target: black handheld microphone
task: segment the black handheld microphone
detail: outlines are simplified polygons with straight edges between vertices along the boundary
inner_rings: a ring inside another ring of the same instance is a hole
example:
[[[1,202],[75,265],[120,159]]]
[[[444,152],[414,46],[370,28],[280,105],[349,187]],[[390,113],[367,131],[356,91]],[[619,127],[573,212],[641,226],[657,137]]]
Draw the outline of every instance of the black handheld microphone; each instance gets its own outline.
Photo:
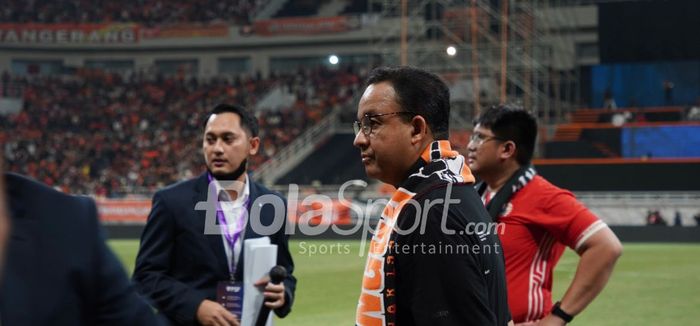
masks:
[[[269,273],[270,282],[274,284],[278,284],[282,282],[287,276],[287,271],[283,266],[277,265],[272,268]],[[265,326],[271,309],[265,306],[265,301],[263,301],[262,305],[260,310],[256,321],[255,326]]]

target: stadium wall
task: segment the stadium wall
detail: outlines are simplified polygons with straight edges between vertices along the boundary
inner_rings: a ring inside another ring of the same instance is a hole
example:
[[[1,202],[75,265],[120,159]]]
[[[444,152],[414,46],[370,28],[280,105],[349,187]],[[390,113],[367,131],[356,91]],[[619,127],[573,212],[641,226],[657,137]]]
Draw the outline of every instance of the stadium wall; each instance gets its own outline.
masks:
[[[683,62],[624,63],[598,65],[592,68],[591,88],[593,95],[589,104],[592,107],[603,107],[605,103],[605,94],[610,91],[617,105],[621,107],[681,105],[697,103],[698,97],[698,86],[700,82],[700,61],[687,61]],[[665,81],[674,84],[668,94],[664,87]]]
[[[632,128],[623,128],[622,133],[622,153],[624,157],[639,157],[644,156],[676,158],[683,157],[700,157],[700,124],[696,125],[678,125]]]
[[[700,160],[696,159],[679,160],[673,159],[668,160],[660,159],[649,160],[635,159],[550,159],[535,161],[535,165],[539,173],[558,186],[575,191],[700,191]]]

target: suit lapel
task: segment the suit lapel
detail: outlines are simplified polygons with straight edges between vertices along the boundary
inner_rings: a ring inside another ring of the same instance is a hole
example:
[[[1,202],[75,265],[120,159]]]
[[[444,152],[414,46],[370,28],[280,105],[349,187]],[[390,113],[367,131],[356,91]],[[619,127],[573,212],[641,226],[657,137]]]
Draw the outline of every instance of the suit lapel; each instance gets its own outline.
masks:
[[[229,275],[229,265],[223,245],[222,235],[220,233],[212,234],[205,234],[206,210],[194,210],[196,227],[197,232],[201,232],[216,258],[216,262],[217,270],[223,275]],[[193,207],[200,202],[207,202],[209,182],[208,183],[207,173],[205,173],[199,177],[195,185],[193,200]],[[214,218],[214,222],[218,224],[218,219]],[[216,196],[213,192],[211,196]],[[216,231],[220,230],[217,226]]]
[[[258,233],[255,233],[251,225],[250,221],[253,204],[258,205],[255,201],[261,195],[260,190],[257,186],[252,180],[252,178],[249,178],[250,185],[249,188],[250,193],[249,194],[249,200],[247,205],[248,215],[248,219],[246,222],[246,226],[244,236],[245,239],[250,239],[259,237]]]

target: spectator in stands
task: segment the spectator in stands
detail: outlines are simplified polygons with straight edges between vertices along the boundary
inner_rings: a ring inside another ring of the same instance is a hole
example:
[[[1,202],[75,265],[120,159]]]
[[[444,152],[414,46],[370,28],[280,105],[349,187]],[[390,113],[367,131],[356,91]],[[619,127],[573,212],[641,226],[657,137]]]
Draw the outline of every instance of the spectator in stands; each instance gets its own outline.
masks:
[[[687,120],[692,121],[700,121],[700,97],[698,97],[696,101],[696,104],[688,108],[687,116]]]
[[[3,155],[0,155],[0,310],[2,314],[2,325],[117,325],[148,326],[161,324],[147,303],[138,296],[127,278],[124,268],[105,243],[104,234],[100,228],[96,205],[90,198],[65,195],[23,176],[3,171]]]
[[[663,85],[664,97],[665,101],[665,105],[673,105],[674,101],[673,100],[673,90],[675,86],[674,83],[668,80],[664,80]]]
[[[353,144],[361,150],[361,158],[368,176],[392,185],[397,188],[384,210],[371,242],[356,317],[356,325],[506,325],[510,320],[507,304],[502,251],[491,249],[499,243],[496,234],[477,234],[473,232],[456,232],[465,229],[467,225],[488,224],[488,217],[472,187],[474,180],[461,155],[452,149],[448,140],[450,103],[448,87],[435,75],[412,67],[376,68],[368,78],[368,85],[359,103],[355,128],[356,136]],[[448,249],[453,246],[468,247],[475,243],[479,250],[459,252]],[[397,248],[414,248],[405,251]]]
[[[614,126],[619,127],[623,126],[626,123],[632,119],[632,113],[628,111],[623,111],[625,112],[620,112],[613,114],[612,119],[611,117],[611,122]]]
[[[200,137],[196,130],[205,108],[219,101],[233,101],[254,107],[258,98],[279,85],[291,85],[290,92],[295,93],[303,89],[314,89],[315,93],[277,110],[261,109],[257,114],[264,142],[260,154],[251,159],[250,169],[253,170],[291,142],[307,128],[325,117],[332,107],[349,105],[359,85],[359,76],[350,68],[331,71],[323,67],[301,70],[300,74],[279,74],[266,78],[238,76],[232,78],[190,79],[174,76],[166,76],[144,71],[122,75],[97,70],[79,69],[75,75],[43,76],[3,76],[3,87],[22,96],[25,107],[17,114],[0,117],[0,139],[5,134],[17,135],[0,150],[4,151],[8,160],[8,170],[31,176],[50,186],[70,192],[115,197],[131,194],[149,194],[166,184],[192,177],[202,172],[197,146],[192,140]]]
[[[223,22],[235,24],[243,24],[248,23],[251,17],[255,15],[261,2],[253,0],[219,1],[211,0],[190,1],[186,0],[172,0],[168,1],[150,0],[109,0],[96,2],[92,1],[70,0],[35,0],[29,4],[23,0],[5,0],[0,11],[0,21],[10,23],[93,23],[116,22],[134,22],[146,24],[146,26],[182,23],[210,23]]]
[[[659,210],[650,210],[647,215],[647,225],[656,226],[667,226],[668,224],[666,220],[661,215]]]
[[[607,87],[604,93],[604,108],[609,109],[613,109],[613,110],[617,109],[617,107],[611,87]]]
[[[695,221],[697,226],[700,227],[700,213],[698,213],[693,216],[693,217]]]
[[[679,227],[683,226],[682,225],[682,217],[680,211],[676,210],[674,216],[674,226]]]
[[[610,228],[583,205],[568,191],[556,187],[537,174],[531,162],[534,151],[538,127],[533,115],[521,108],[503,105],[490,108],[477,118],[468,148],[468,165],[482,181],[477,186],[477,190],[493,220],[505,225],[504,232],[499,234],[505,257],[509,304],[515,323],[539,323],[536,325],[563,325],[582,312],[605,286],[622,251],[622,246]],[[553,271],[566,246],[574,250],[580,257],[575,276],[562,298],[552,306]]]
[[[179,325],[238,325],[242,316],[236,316],[222,305],[217,296],[217,289],[223,289],[235,283],[253,283],[264,288],[265,305],[282,318],[290,312],[294,296],[296,281],[293,275],[293,262],[289,251],[286,230],[286,202],[277,194],[250,179],[246,173],[248,159],[257,153],[260,144],[257,121],[251,113],[238,106],[220,104],[215,107],[205,120],[201,144],[207,171],[196,177],[162,189],[153,196],[153,205],[143,232],[133,277],[140,292],[151,299],[160,312]],[[271,243],[277,245],[277,263],[288,271],[287,277],[278,285],[263,280],[243,279],[245,262],[254,257],[242,257],[244,239],[263,237],[251,221],[257,221],[265,226],[276,225],[281,226],[268,235]],[[220,202],[211,196],[229,204],[216,213],[217,221],[214,225],[207,225],[209,209],[217,210]],[[275,205],[265,205],[257,198],[273,197],[284,203],[280,212]],[[206,232],[208,226],[221,227],[221,232]],[[206,212],[198,207],[202,203],[207,204]],[[254,205],[259,205],[260,209],[250,209]]]

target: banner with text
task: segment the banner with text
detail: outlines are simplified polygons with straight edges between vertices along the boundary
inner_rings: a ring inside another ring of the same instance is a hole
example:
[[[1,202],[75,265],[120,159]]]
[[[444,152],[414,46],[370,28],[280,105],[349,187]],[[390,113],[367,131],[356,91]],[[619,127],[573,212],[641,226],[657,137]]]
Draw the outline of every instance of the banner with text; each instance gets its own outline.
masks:
[[[353,17],[339,16],[337,17],[294,18],[287,18],[268,20],[256,21],[254,24],[253,33],[257,35],[266,36],[297,35],[309,35],[327,33],[333,33],[344,32],[360,28],[360,23],[358,19]]]
[[[149,28],[143,28],[141,33],[142,39],[157,39],[180,38],[218,37],[219,38],[224,38],[229,36],[229,26],[225,24],[210,24],[206,25],[198,24],[175,24],[177,25],[160,26]]]
[[[104,199],[100,200],[97,200],[97,203],[100,219],[104,223],[112,224],[119,223],[133,223],[140,224],[145,223],[151,208],[151,201],[147,200],[115,200]]]
[[[313,225],[326,224],[333,224],[346,225],[351,224],[350,208],[333,199],[330,207],[324,207],[320,202],[314,202],[309,205],[302,205],[301,201],[294,205],[290,204],[288,207],[288,221],[295,224],[300,224],[300,223]],[[108,224],[145,224],[151,208],[151,200],[133,200],[99,199],[97,204],[101,222]],[[331,214],[328,216],[322,216],[327,212]]]
[[[139,25],[130,23],[108,24],[40,24],[36,23],[20,24],[9,24],[0,24],[0,43],[11,44],[63,44],[67,45],[78,44],[135,44],[139,42]]]

